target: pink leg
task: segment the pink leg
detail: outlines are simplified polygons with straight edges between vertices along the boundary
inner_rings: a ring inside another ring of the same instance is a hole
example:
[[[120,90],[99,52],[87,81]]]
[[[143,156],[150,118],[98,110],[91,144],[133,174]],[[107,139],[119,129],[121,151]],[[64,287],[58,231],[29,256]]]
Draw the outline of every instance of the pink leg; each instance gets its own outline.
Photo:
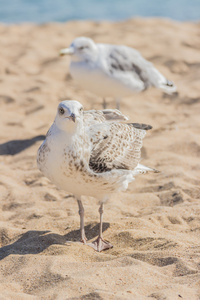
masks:
[[[116,99],[116,109],[120,110],[120,98],[116,98],[115,101]]]
[[[100,252],[107,249],[113,248],[112,244],[111,244],[107,241],[103,239],[102,233],[103,217],[103,204],[102,202],[99,208],[100,218],[100,220],[99,235],[97,239],[93,242],[89,244],[87,244],[96,250],[96,251]]]
[[[78,205],[79,209],[80,221],[80,227],[81,239],[81,243],[82,241],[85,245],[87,241],[86,235],[85,237],[84,222],[84,208],[81,200],[77,200]]]

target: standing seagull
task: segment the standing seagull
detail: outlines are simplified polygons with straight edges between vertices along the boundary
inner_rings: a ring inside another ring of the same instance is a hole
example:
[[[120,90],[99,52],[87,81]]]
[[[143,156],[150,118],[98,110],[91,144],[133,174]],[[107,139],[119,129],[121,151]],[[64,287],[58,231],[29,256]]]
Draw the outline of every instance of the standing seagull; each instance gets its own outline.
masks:
[[[37,162],[39,168],[43,174],[59,187],[71,193],[76,197],[79,206],[80,222],[81,240],[85,245],[87,242],[84,229],[84,209],[81,200],[81,195],[91,196],[98,199],[101,203],[99,208],[100,218],[100,226],[98,238],[92,243],[88,244],[98,251],[104,250],[113,247],[110,243],[102,238],[102,226],[103,204],[113,192],[124,191],[128,188],[128,184],[133,181],[135,176],[150,171],[156,172],[157,171],[139,164],[140,155],[143,139],[147,130],[153,128],[149,125],[134,123],[125,123],[128,118],[121,114],[119,110],[83,111],[83,106],[77,101],[61,101],[58,107],[57,113],[53,124],[50,128],[44,141],[38,151]]]
[[[116,106],[119,110],[120,104],[120,99],[131,94],[143,91],[152,86],[161,89],[166,93],[170,94],[176,91],[176,88],[172,81],[167,80],[153,65],[153,64],[144,59],[138,51],[132,48],[122,45],[96,44],[92,39],[84,37],[77,37],[72,43],[69,48],[62,49],[59,55],[71,54],[70,72],[72,76],[79,84],[82,88],[87,89],[95,94],[104,98],[103,106],[106,107],[105,97],[110,96],[115,98],[116,102]]]

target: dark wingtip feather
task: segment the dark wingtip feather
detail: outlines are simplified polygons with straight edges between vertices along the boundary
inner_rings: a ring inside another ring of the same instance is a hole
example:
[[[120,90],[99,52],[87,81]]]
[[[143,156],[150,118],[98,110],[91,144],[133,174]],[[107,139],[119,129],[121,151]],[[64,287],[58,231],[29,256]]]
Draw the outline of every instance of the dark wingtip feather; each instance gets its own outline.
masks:
[[[154,169],[154,173],[160,173],[162,172],[156,169]]]
[[[130,125],[131,125],[135,128],[145,130],[149,130],[153,128],[151,125],[144,124],[138,123],[130,123]]]
[[[173,87],[174,87],[174,83],[172,81],[168,80],[167,79],[166,86]]]

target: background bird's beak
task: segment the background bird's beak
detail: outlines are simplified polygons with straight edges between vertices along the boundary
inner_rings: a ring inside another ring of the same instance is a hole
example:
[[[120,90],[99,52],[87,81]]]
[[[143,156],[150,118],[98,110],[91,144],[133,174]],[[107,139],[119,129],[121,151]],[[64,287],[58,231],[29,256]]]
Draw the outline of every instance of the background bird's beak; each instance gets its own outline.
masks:
[[[61,49],[59,53],[60,56],[63,56],[69,54],[67,55],[72,55],[74,52],[73,48],[63,48],[65,49]]]
[[[70,116],[70,117],[73,121],[74,123],[76,118],[76,117],[74,113],[73,112]]]

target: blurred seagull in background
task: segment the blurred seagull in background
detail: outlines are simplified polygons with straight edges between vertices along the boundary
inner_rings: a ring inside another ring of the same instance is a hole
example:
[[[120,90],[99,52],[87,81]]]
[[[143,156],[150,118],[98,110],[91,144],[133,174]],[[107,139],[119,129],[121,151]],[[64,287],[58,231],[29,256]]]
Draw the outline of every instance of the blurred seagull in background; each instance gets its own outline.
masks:
[[[94,197],[100,201],[100,225],[98,238],[93,242],[88,244],[97,251],[105,250],[113,247],[108,241],[104,240],[102,235],[103,213],[103,207],[104,203],[113,192],[126,191],[130,182],[134,181],[135,176],[149,172],[157,172],[156,170],[139,164],[142,144],[146,131],[152,128],[150,125],[135,123],[126,123],[128,118],[119,111],[114,109],[83,111],[83,107],[79,101],[70,100],[61,102],[58,107],[56,116],[53,124],[50,128],[44,141],[39,149],[37,158],[38,166],[43,174],[59,187],[71,193],[76,197],[79,206],[81,241],[87,245],[87,239],[85,235],[84,226],[84,210],[81,198],[82,195]]]
[[[78,37],[71,43],[70,47],[60,50],[60,55],[71,55],[70,72],[72,76],[82,88],[86,89],[97,95],[98,95],[104,98],[103,107],[106,108],[105,96],[106,97],[110,96],[116,99],[116,107],[120,109],[120,98],[143,91],[152,86],[161,89],[166,93],[171,94],[176,91],[176,87],[173,82],[165,78],[149,61],[145,60],[137,50],[123,45],[100,44],[95,43],[92,39],[85,37]]]

